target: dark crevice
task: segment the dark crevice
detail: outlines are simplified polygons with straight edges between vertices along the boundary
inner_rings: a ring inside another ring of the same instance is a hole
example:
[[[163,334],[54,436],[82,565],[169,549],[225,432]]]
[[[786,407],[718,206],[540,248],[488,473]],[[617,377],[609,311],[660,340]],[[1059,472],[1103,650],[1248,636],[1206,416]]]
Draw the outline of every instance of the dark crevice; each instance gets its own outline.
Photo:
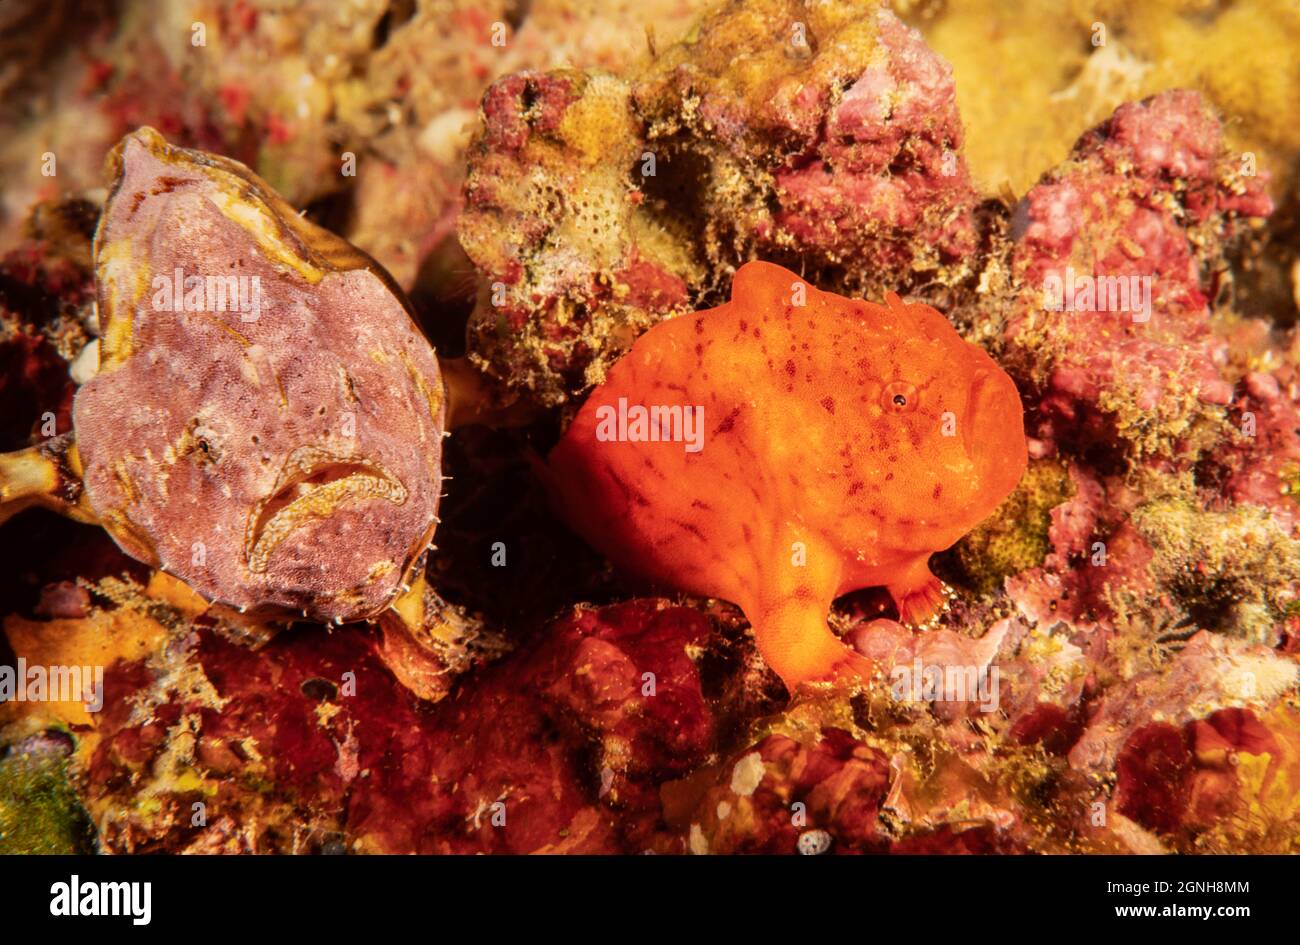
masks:
[[[381,49],[386,45],[395,31],[411,20],[416,10],[415,0],[394,0],[388,7],[377,23],[374,29],[372,44],[374,49]]]

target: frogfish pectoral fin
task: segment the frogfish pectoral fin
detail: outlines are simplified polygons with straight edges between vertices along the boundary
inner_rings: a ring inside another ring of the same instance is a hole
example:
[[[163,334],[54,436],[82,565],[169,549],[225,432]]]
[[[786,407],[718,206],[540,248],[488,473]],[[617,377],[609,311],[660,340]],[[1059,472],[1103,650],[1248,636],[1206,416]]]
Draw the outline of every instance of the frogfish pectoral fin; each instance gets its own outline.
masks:
[[[944,585],[928,569],[928,555],[923,557],[896,582],[889,584],[887,588],[899,611],[901,622],[914,627],[924,624],[942,611],[946,604]]]
[[[827,618],[840,580],[840,570],[836,559],[810,548],[806,563],[798,566],[783,564],[777,573],[765,575],[768,581],[763,592],[752,601],[740,601],[752,625],[759,650],[765,661],[780,677],[792,695],[801,683],[858,677],[869,678],[875,670],[875,663],[846,646],[830,629]]]
[[[827,622],[830,602],[789,600],[780,605],[753,613],[748,611],[761,655],[782,680],[790,692],[794,693],[802,683],[859,677],[869,679],[875,670],[874,663],[847,646],[831,632]]]

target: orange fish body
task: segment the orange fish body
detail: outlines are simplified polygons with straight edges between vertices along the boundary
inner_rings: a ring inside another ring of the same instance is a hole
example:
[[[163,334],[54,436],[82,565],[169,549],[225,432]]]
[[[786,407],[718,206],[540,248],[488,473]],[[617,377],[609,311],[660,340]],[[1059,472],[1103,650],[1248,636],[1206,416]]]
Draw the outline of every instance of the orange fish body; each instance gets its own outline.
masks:
[[[942,603],[941,585],[928,569],[928,556],[951,545],[994,510],[1018,483],[1027,462],[1021,402],[1013,382],[983,350],[963,340],[942,315],[926,305],[904,303],[891,294],[884,306],[821,292],[780,266],[754,261],[737,271],[728,304],[666,321],[647,331],[592,394],[549,457],[551,485],[563,517],[592,545],[628,571],[692,593],[729,599],[742,607],[753,627],[761,653],[792,691],[803,681],[873,669],[830,632],[826,619],[834,597],[863,586],[886,586],[906,621],[921,622]]]

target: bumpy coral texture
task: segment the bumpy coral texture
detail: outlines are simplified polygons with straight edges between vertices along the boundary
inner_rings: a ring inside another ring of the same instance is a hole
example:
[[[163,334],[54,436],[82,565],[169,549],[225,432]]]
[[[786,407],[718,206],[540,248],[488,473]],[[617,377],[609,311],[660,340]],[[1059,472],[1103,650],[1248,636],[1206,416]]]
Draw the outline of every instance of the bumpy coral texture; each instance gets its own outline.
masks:
[[[465,251],[497,293],[482,293],[471,321],[470,355],[505,385],[545,405],[560,403],[600,382],[611,363],[641,331],[667,316],[717,300],[736,264],[753,258],[784,262],[825,287],[873,295],[912,290],[942,302],[976,274],[984,247],[975,194],[961,154],[962,134],[950,68],[892,13],[843,2],[809,4],[798,0],[766,0],[760,3],[730,3],[702,18],[686,40],[662,52],[649,67],[625,78],[568,70],[510,75],[489,88],[482,103],[482,126],[471,149],[460,235]]]
[[[544,403],[560,403],[570,390],[582,390],[599,381],[609,363],[641,332],[668,312],[687,309],[688,285],[701,277],[682,238],[656,222],[631,176],[645,153],[627,82],[615,77],[571,71],[514,74],[492,85],[483,100],[484,127],[473,147],[458,234],[466,253],[487,277],[469,324],[469,342],[473,358],[503,383],[528,390]]]
[[[303,614],[322,621],[355,619],[378,612],[396,595],[432,536],[439,498],[444,395],[437,361],[381,270],[342,241],[299,221],[267,187],[241,166],[170,146],[147,128],[125,139],[118,158],[119,174],[96,239],[96,267],[102,328],[100,373],[78,391],[73,415],[89,499],[97,515],[126,551],[181,577],[210,599],[242,609]]]
[[[833,598],[856,587],[887,585],[906,620],[923,621],[938,608],[940,590],[927,565],[931,553],[948,547],[995,508],[1019,480],[1027,462],[1020,402],[1013,382],[982,350],[962,340],[943,317],[925,305],[905,305],[895,295],[883,306],[822,293],[780,266],[751,262],[737,273],[729,304],[663,323],[646,333],[588,400],[550,459],[551,475],[565,515],[591,543],[639,574],[701,594],[717,594],[740,604],[752,620],[765,659],[791,687],[848,668],[869,671],[831,635],[825,619]],[[653,417],[639,432],[622,414],[652,408],[676,408],[703,426],[693,444]]]
[[[738,610],[716,601],[647,599],[546,514],[525,456],[555,437],[563,409],[528,430],[459,429],[448,442],[451,474],[430,584],[477,614],[465,624],[425,627],[450,658],[422,700],[380,630],[333,633],[305,625],[250,650],[246,629],[213,607],[177,612],[180,584],[121,554],[104,531],[28,510],[0,530],[0,663],[104,664],[108,691],[101,714],[71,702],[0,704],[0,847],[118,851],[1215,853],[1300,851],[1300,540],[1300,347],[1295,344],[1294,168],[1298,125],[1287,120],[1300,72],[1284,53],[1300,26],[1291,0],[1057,3],[895,4],[955,68],[970,159],[984,197],[974,216],[987,242],[933,270],[817,271],[833,241],[857,244],[868,259],[931,260],[944,233],[967,233],[961,153],[947,196],[927,185],[907,214],[935,245],[904,245],[908,232],[820,232],[764,247],[817,286],[875,299],[889,289],[932,303],[994,354],[1024,393],[1030,469],[1007,502],[931,566],[958,589],[934,630],[904,627],[879,588],[836,600],[829,626],[883,677],[787,699]],[[564,60],[617,73],[525,72],[485,103],[483,148],[473,148],[467,249],[479,270],[478,359],[533,401],[574,404],[640,332],[684,304],[624,290],[627,259],[654,257],[654,284],[685,286],[686,309],[715,305],[778,211],[771,168],[826,185],[824,208],[841,207],[836,187],[866,193],[935,163],[912,164],[912,148],[953,128],[953,99],[934,96],[937,55],[910,41],[889,43],[866,4],[754,0],[715,7],[678,48],[677,0],[600,7],[616,29],[594,29],[585,2],[536,0],[505,50],[488,46],[483,25],[505,5],[427,2],[368,36],[385,3],[372,0],[346,33],[314,8],[238,0],[204,51],[156,43],[198,19],[185,3],[131,15],[120,44],[89,36],[63,89],[49,87],[55,115],[0,142],[0,162],[12,170],[0,232],[14,233],[32,200],[88,184],[110,141],[146,122],[180,142],[253,162],[297,206],[336,186],[339,148],[359,156],[349,233],[407,281],[450,230],[459,158],[480,92],[495,77]],[[73,384],[63,367],[95,333],[87,231],[99,207],[73,200],[37,206],[23,242],[0,259],[0,430],[7,450],[67,431]],[[901,99],[930,101],[935,122],[909,120],[898,139],[885,112],[853,139],[897,145],[886,172],[856,175],[819,124],[868,71]],[[1043,270],[1069,264],[1079,273],[1149,272],[1162,299],[1149,320],[1041,310]],[[916,665],[997,674],[990,703],[897,699],[889,678]],[[515,227],[536,211],[567,241],[588,222],[584,194],[616,213],[565,257],[540,227]],[[827,110],[805,123],[770,92],[793,81]],[[42,179],[35,161],[52,129],[60,176]],[[512,320],[491,304],[491,283],[506,284]],[[767,489],[777,475],[749,461],[745,473]],[[792,21],[809,25],[807,50],[792,44]],[[1087,43],[1095,20],[1108,25],[1104,47]],[[445,270],[464,283],[466,262],[452,253]],[[1267,169],[1280,212],[1259,198]],[[780,469],[808,478],[811,465],[793,458]],[[594,54],[610,32],[619,54]],[[1043,174],[1093,124],[1069,159]]]
[[[1024,358],[1030,371],[1046,378],[1040,433],[1059,431],[1106,440],[1113,430],[1136,451],[1170,453],[1232,397],[1232,386],[1219,373],[1227,358],[1227,341],[1212,331],[1209,308],[1223,282],[1222,247],[1254,218],[1267,215],[1272,208],[1261,178],[1242,175],[1242,161],[1223,153],[1219,121],[1198,94],[1179,90],[1120,107],[1111,119],[1079,140],[1070,159],[1031,190],[1017,210],[1013,228],[1019,234],[1011,263],[1022,290],[1006,332],[1013,357]],[[1068,272],[1078,279],[1149,279],[1150,297],[1145,311],[1116,310],[1123,301],[1105,285],[1090,300],[1083,289],[1056,310],[1045,306],[1049,278],[1065,279]]]
[[[154,659],[117,659],[107,670],[108,707],[92,724],[78,725],[82,791],[105,848],[120,852],[292,852],[551,853],[682,852],[683,843],[661,820],[659,786],[709,761],[745,717],[772,705],[749,695],[741,683],[742,664],[734,659],[709,672],[707,691],[697,654],[739,649],[740,628],[735,618],[712,619],[690,608],[645,599],[597,610],[578,608],[549,624],[547,633],[432,711],[388,675],[367,632],[320,636],[309,630],[285,634],[258,653],[157,608],[169,631],[137,614],[163,638]],[[64,621],[63,636],[114,633],[101,622]],[[193,823],[194,802],[203,801],[207,823]],[[151,802],[137,805],[131,799],[146,783]]]
[[[702,21],[697,34],[661,56],[636,90],[637,102],[649,121],[651,147],[698,154],[708,162],[702,191],[711,259],[718,263],[746,250],[767,257],[795,251],[807,265],[846,273],[847,281],[878,291],[925,279],[960,279],[979,241],[973,211],[977,199],[960,152],[963,137],[950,67],[888,9],[866,10],[856,4],[778,0],[764,4],[732,3]]]

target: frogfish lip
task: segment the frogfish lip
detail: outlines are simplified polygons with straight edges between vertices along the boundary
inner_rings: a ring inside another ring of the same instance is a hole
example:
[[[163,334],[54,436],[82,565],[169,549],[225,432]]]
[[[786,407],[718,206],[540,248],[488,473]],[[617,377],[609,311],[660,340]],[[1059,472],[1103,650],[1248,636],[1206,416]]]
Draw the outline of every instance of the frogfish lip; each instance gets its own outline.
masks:
[[[972,381],[967,408],[969,420],[964,426],[964,444],[978,477],[980,492],[990,498],[995,506],[1017,486],[1027,464],[1027,450],[1023,426],[1023,410],[1018,391],[1009,376],[999,370],[981,369]]]
[[[336,455],[318,447],[304,446],[290,452],[271,492],[257,503],[250,514],[244,544],[250,571],[263,574],[268,568],[271,555],[290,533],[310,521],[328,517],[349,501],[378,498],[400,506],[406,501],[407,491],[400,481],[375,461],[364,457]]]

